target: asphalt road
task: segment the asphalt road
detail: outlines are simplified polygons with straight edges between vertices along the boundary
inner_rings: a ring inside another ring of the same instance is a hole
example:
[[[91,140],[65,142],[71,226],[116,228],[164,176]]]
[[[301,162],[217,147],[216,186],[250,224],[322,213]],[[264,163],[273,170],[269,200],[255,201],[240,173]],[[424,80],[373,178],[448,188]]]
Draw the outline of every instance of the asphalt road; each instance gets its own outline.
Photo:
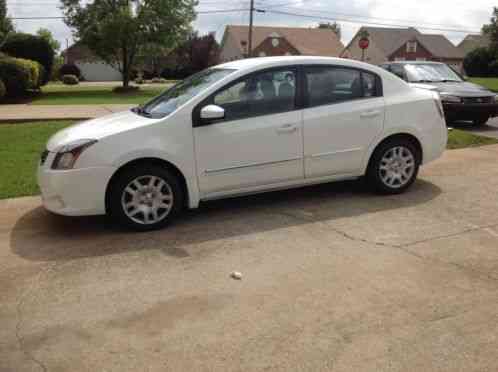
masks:
[[[498,360],[498,145],[475,149],[448,151],[444,158],[425,168],[413,189],[405,195],[385,197],[372,195],[350,182],[205,204],[199,211],[190,212],[168,230],[143,234],[125,233],[109,225],[104,218],[61,218],[46,213],[35,197],[0,202],[0,371],[213,371],[292,370],[329,371],[496,371]],[[239,282],[228,277],[234,269],[244,274]]]

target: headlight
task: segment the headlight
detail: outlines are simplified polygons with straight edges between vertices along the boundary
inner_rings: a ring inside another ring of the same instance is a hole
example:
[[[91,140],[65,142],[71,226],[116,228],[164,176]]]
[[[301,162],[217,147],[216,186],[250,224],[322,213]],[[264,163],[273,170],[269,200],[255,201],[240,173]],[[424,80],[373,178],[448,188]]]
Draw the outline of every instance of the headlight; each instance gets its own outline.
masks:
[[[54,169],[63,170],[72,169],[76,161],[84,150],[97,142],[97,140],[89,139],[82,139],[69,144],[62,147],[57,153],[54,160],[51,168]]]
[[[444,102],[449,103],[461,103],[462,101],[463,100],[459,97],[446,93],[440,93],[441,100]]]

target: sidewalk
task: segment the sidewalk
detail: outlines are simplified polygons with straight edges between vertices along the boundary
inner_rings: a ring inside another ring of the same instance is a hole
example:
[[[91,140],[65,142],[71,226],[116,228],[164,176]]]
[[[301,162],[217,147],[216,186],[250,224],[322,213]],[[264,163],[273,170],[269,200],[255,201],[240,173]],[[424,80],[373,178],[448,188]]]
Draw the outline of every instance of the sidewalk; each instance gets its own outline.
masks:
[[[38,105],[16,104],[10,105],[0,105],[0,123],[9,123],[27,121],[50,120],[81,120],[94,118],[106,115],[112,113],[126,110],[137,105],[129,104],[113,104],[91,105]]]

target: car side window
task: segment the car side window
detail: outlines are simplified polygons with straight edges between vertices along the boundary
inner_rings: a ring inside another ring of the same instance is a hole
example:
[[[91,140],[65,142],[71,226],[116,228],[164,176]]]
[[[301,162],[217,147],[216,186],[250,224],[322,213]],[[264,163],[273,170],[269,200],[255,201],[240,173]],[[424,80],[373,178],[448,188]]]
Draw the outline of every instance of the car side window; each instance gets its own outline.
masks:
[[[321,66],[319,67],[307,67],[305,70],[307,80],[309,107],[338,103],[363,98],[377,96],[377,79],[375,75],[358,70],[338,67]]]
[[[281,70],[274,70],[253,74],[246,78],[222,90],[214,95],[213,99],[213,103],[221,107],[225,110],[225,121],[234,120],[263,115],[274,114],[294,110],[296,107],[296,74],[294,70],[290,69],[283,69]]]
[[[377,84],[377,79],[375,75],[369,73],[363,72],[362,71],[362,76],[364,91],[364,97],[373,97],[377,96],[378,89]]]

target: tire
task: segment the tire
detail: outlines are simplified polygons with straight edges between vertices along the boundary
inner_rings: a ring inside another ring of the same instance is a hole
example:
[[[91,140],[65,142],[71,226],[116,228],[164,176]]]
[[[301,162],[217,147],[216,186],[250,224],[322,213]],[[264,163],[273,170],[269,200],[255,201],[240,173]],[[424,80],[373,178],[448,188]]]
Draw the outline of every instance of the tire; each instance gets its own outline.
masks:
[[[405,138],[393,138],[380,144],[374,152],[370,160],[367,171],[366,180],[370,187],[373,187],[374,191],[383,194],[400,194],[404,192],[413,184],[417,177],[421,160],[421,154],[415,145],[409,140]],[[388,160],[391,156],[392,160]]]
[[[480,117],[482,118],[477,118],[473,120],[473,124],[477,126],[485,126],[489,119],[489,117]]]
[[[150,231],[159,229],[164,227],[174,220],[182,210],[184,205],[184,191],[177,177],[164,167],[152,164],[136,166],[126,169],[113,180],[108,192],[107,203],[107,212],[111,219],[126,228],[138,231]]]

